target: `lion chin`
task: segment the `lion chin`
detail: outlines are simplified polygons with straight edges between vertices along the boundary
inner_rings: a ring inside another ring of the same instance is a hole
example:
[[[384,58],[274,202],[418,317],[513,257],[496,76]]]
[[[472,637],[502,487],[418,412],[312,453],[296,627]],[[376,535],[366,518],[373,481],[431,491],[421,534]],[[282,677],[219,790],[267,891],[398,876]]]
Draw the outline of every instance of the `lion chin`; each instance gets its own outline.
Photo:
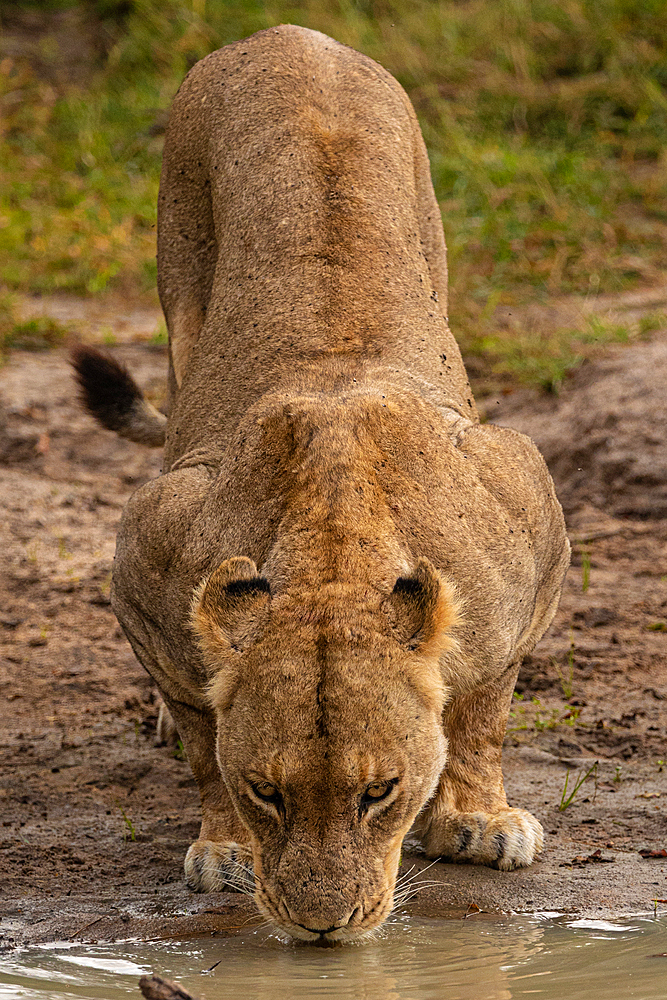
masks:
[[[460,354],[447,322],[447,268],[443,230],[416,115],[400,85],[375,62],[319,33],[286,24],[213,52],[191,69],[174,100],[166,136],[158,210],[158,287],[169,333],[169,417],[157,413],[126,369],[91,348],[78,347],[73,360],[85,405],[104,425],[134,442],[165,447],[163,473],[133,494],[122,516],[113,575],[112,606],[137,656],[158,684],[162,698],[161,734],[172,717],[202,796],[202,827],[184,862],[193,891],[244,891],[282,932],[304,941],[325,943],[354,939],[379,928],[393,908],[402,841],[410,830],[429,857],[508,870],[530,864],[543,845],[539,820],[506,802],[501,765],[502,744],[518,668],[553,619],[569,557],[563,518],[548,471],[531,440],[515,432],[480,422]]]

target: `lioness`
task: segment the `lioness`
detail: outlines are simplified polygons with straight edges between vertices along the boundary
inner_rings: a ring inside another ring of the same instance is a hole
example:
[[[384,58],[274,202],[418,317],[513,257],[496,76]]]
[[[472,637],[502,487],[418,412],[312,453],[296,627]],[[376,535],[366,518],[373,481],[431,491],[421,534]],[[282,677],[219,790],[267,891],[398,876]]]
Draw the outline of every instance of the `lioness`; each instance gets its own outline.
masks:
[[[380,925],[390,912],[402,840],[412,828],[429,856],[511,869],[529,864],[542,846],[542,826],[529,812],[507,806],[501,770],[501,748],[519,663],[552,621],[569,558],[564,523],[549,474],[533,443],[519,433],[480,423],[460,355],[447,323],[447,277],[443,231],[418,123],[403,88],[375,62],[313,30],[283,25],[214,52],[191,69],[174,102],[167,133],[159,201],[159,291],[170,335],[169,422],[149,406],[125,370],[82,348],[76,360],[88,405],[105,423],[133,440],[165,445],[164,474],[135,492],[121,520],[113,578],[113,607],[138,657],[156,681],[176,722],[201,793],[202,827],[184,862],[188,884],[200,892],[224,888],[240,865],[253,867],[256,903],[284,932],[307,941],[352,939]]]

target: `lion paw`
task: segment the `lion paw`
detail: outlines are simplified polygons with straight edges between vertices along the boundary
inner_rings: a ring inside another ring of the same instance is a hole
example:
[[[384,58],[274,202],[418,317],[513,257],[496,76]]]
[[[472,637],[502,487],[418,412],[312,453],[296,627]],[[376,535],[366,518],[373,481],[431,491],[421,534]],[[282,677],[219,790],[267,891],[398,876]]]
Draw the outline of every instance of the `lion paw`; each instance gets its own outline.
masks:
[[[435,820],[424,837],[425,854],[432,858],[438,857],[450,862],[478,864],[506,871],[530,865],[543,846],[543,829],[538,820],[527,811],[519,809],[508,809],[498,813],[490,814],[480,812],[446,814]]]
[[[231,891],[252,894],[254,890],[252,851],[247,847],[231,841],[219,843],[205,840],[198,840],[189,847],[184,864],[186,881],[189,888],[198,892]]]

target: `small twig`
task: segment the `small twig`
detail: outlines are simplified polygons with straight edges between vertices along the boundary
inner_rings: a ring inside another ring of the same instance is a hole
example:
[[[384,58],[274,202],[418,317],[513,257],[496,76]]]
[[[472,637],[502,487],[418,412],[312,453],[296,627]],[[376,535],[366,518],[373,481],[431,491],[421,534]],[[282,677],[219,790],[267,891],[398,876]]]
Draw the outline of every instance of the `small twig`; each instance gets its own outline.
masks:
[[[609,530],[594,531],[580,536],[572,535],[571,540],[572,545],[585,545],[591,542],[616,536],[620,534],[631,535],[641,535],[646,533],[649,529],[642,527],[633,528],[626,526],[623,526]]]
[[[211,966],[208,968],[204,970],[202,970],[202,974],[206,974],[211,972],[220,964],[221,964],[222,959],[216,962]]]
[[[77,930],[71,937],[73,938],[77,936],[81,933],[98,923],[107,917],[109,915],[105,914],[96,918]]]

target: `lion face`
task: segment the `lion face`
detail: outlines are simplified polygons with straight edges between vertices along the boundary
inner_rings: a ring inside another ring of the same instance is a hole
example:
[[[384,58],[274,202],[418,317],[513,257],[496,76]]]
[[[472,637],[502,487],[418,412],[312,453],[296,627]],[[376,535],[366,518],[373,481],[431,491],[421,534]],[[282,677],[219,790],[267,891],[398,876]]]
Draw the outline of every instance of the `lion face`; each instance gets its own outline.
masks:
[[[327,593],[273,597],[250,560],[231,560],[218,569],[195,599],[194,622],[212,679],[210,697],[218,722],[218,761],[226,784],[253,849],[257,904],[280,929],[306,941],[351,939],[380,926],[391,910],[402,841],[419,811],[433,793],[447,755],[440,717],[445,697],[438,662],[446,642],[443,634],[453,618],[451,596],[430,565],[408,581],[402,578],[390,599],[366,594]]]
[[[306,658],[284,657],[276,671],[276,655],[260,665],[260,649],[243,664],[254,681],[240,684],[228,709],[218,709],[218,758],[228,789],[252,840],[258,904],[280,928],[305,940],[350,938],[378,926],[390,912],[402,840],[420,808],[433,792],[445,760],[445,743],[438,717],[406,683],[389,692],[377,691],[377,679],[365,665],[362,650],[331,650],[323,657],[328,678],[318,682]],[[310,675],[310,683],[303,685],[304,674]],[[280,672],[280,685],[273,682]]]

